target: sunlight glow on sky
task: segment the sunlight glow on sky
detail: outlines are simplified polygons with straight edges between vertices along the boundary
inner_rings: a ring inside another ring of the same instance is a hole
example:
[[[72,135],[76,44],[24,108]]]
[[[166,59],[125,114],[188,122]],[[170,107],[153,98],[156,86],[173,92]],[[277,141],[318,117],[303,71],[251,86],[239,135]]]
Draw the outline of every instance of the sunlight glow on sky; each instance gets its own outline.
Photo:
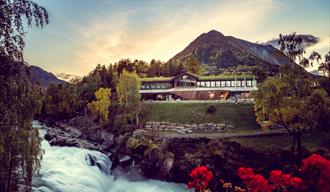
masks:
[[[41,5],[45,6],[50,15],[50,24],[43,29],[29,29],[26,38],[25,60],[32,65],[37,65],[53,73],[60,72],[84,75],[93,69],[98,63],[107,65],[123,58],[140,59],[149,61],[153,58],[166,61],[182,50],[201,33],[205,33],[213,29],[220,31],[225,35],[232,36],[254,42],[260,41],[264,42],[277,37],[279,33],[290,33],[294,31],[303,34],[311,34],[321,39],[320,43],[309,49],[319,51],[323,55],[330,50],[330,0],[294,0],[290,1],[284,0],[179,0],[85,0],[33,0]]]

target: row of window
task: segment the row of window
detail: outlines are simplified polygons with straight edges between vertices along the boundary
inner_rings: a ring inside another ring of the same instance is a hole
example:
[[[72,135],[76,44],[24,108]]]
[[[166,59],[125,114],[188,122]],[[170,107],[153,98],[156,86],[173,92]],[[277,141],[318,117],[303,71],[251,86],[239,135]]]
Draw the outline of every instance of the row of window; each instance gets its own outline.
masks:
[[[228,80],[224,81],[203,81],[197,82],[197,86],[200,87],[236,87],[243,87],[248,86],[246,87],[256,86],[256,81],[254,80],[249,80],[243,81],[245,80],[240,80],[234,81],[236,80],[229,81],[231,80]]]
[[[256,86],[256,81],[254,80],[245,80],[247,81],[242,80],[234,81],[227,80],[225,81],[201,81],[197,82],[197,87],[238,87],[243,87],[248,86],[246,87]],[[146,83],[141,85],[141,89],[168,89],[172,87],[173,86],[169,83]]]
[[[142,84],[141,87],[141,89],[167,89],[171,88],[171,84],[169,83],[145,83],[147,84]]]

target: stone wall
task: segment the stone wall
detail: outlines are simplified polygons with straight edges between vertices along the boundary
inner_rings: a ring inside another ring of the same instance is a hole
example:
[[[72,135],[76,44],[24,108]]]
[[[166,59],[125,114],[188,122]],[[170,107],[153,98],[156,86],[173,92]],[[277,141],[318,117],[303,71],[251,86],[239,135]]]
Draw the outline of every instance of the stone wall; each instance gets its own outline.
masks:
[[[226,132],[226,131],[234,128],[234,126],[220,123],[217,124],[213,123],[193,124],[181,124],[177,123],[161,122],[147,122],[145,126],[145,130],[152,131],[171,131],[176,132],[182,134],[187,134],[197,132]]]

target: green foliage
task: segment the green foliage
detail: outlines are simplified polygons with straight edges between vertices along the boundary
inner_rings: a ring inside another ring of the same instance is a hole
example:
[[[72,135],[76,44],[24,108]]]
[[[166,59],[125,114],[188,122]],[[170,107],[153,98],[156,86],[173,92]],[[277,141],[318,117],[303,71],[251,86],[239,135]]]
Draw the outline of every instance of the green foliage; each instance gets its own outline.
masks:
[[[25,34],[24,26],[30,27],[34,26],[43,28],[42,27],[48,23],[48,14],[45,8],[30,0],[1,0],[0,3],[0,51],[0,55],[4,56],[8,56],[13,59],[23,61],[23,49],[25,45],[23,38]],[[23,21],[27,21],[25,25],[23,25]]]
[[[288,35],[285,35],[279,34],[279,41],[278,43],[280,47],[280,50],[293,61],[295,61],[297,57],[301,56],[304,52],[304,50],[302,46],[300,45],[304,42],[302,42],[302,37],[298,35],[297,36],[295,32]]]
[[[96,100],[90,103],[89,102],[87,106],[92,115],[96,117],[97,120],[103,124],[108,122],[109,111],[110,101],[111,92],[109,88],[99,88],[95,93]]]
[[[142,146],[142,148],[147,149],[157,148],[159,146],[155,143],[154,142],[154,138],[146,136],[141,135],[138,135],[130,137],[128,141],[127,140],[127,145],[128,149],[134,150],[135,149]]]
[[[40,115],[41,116],[49,116],[55,118],[69,118],[74,116],[77,108],[79,108],[80,104],[81,104],[79,100],[77,100],[77,91],[74,85],[68,84],[50,84],[47,89],[44,96],[43,103],[42,111]]]
[[[42,153],[40,146],[41,139],[38,134],[38,130],[32,127],[31,122],[37,112],[39,112],[41,105],[41,98],[40,89],[33,84],[28,73],[28,67],[21,63],[15,62],[10,58],[0,56],[0,115],[0,183],[0,191],[16,191],[15,187],[18,180],[24,180],[27,186],[31,186],[32,176],[35,171],[40,167],[40,161]]]
[[[98,71],[94,73],[92,71],[92,73],[82,79],[77,85],[78,92],[79,96],[79,99],[86,105],[91,101],[95,99],[95,97],[94,93],[98,90],[102,83],[101,81],[101,77]]]
[[[306,130],[314,128],[319,124],[318,120],[320,117],[320,111],[328,111],[329,103],[330,102],[326,92],[322,89],[312,88],[312,81],[302,75],[298,71],[293,68],[287,69],[288,65],[281,73],[281,76],[277,77],[270,77],[258,87],[259,91],[254,93],[255,105],[255,110],[258,122],[262,122],[266,121],[283,126],[294,136],[294,142],[293,151],[297,145],[297,151],[301,153],[301,136]]]
[[[324,62],[321,63],[318,69],[318,70],[323,72],[326,76],[327,75],[328,78],[330,78],[330,50],[325,56]]]
[[[201,75],[203,73],[203,69],[201,64],[196,57],[192,56],[188,57],[184,62],[184,67],[187,72],[189,72],[193,73],[197,75]]]
[[[163,76],[164,74],[163,67],[163,63],[159,60],[152,59],[150,62],[149,67],[147,71],[148,76]]]
[[[139,112],[140,108],[140,96],[139,92],[141,84],[140,80],[136,73],[134,72],[131,73],[124,70],[119,79],[117,87],[118,100],[120,105],[125,109],[127,113],[130,113],[136,116],[136,122],[138,125],[138,118],[137,116]]]

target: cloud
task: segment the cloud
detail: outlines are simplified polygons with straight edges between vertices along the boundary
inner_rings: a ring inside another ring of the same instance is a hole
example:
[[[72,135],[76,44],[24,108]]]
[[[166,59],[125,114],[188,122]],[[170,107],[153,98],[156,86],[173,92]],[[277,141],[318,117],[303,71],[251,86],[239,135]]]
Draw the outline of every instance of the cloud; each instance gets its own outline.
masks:
[[[312,47],[316,45],[320,42],[320,38],[314,36],[309,34],[298,34],[297,36],[301,37],[302,39],[302,46],[305,50],[306,49],[310,47]],[[259,43],[265,45],[270,45],[274,46],[274,47],[279,49],[279,45],[278,44],[279,38],[275,38],[271,40],[264,43]]]
[[[298,35],[301,36],[303,41],[302,47],[303,46],[305,51],[304,56],[305,57],[307,57],[314,51],[318,52],[322,57],[324,60],[324,55],[328,53],[330,50],[330,37],[328,36],[321,37],[317,37],[313,35],[307,34],[309,35],[303,34]],[[278,38],[275,38],[271,40],[264,43],[258,42],[261,44],[265,44],[265,45],[269,44],[279,49],[278,42]],[[313,65],[314,66],[307,69],[309,71],[317,70],[319,65],[316,63]]]
[[[127,9],[120,9],[102,18],[95,18],[83,27],[72,25],[79,34],[79,41],[83,46],[73,52],[73,58],[75,65],[79,65],[81,70],[86,73],[92,69],[97,63],[106,64],[117,61],[122,58],[142,59],[148,61],[154,58],[166,61],[180,51],[199,35],[212,29],[216,29],[227,35],[232,35],[244,38],[247,37],[257,29],[272,11],[276,10],[276,6],[272,0],[238,1],[227,1],[217,1],[207,4],[189,4],[185,7],[176,7],[167,2],[151,4],[146,10],[142,7]]]

